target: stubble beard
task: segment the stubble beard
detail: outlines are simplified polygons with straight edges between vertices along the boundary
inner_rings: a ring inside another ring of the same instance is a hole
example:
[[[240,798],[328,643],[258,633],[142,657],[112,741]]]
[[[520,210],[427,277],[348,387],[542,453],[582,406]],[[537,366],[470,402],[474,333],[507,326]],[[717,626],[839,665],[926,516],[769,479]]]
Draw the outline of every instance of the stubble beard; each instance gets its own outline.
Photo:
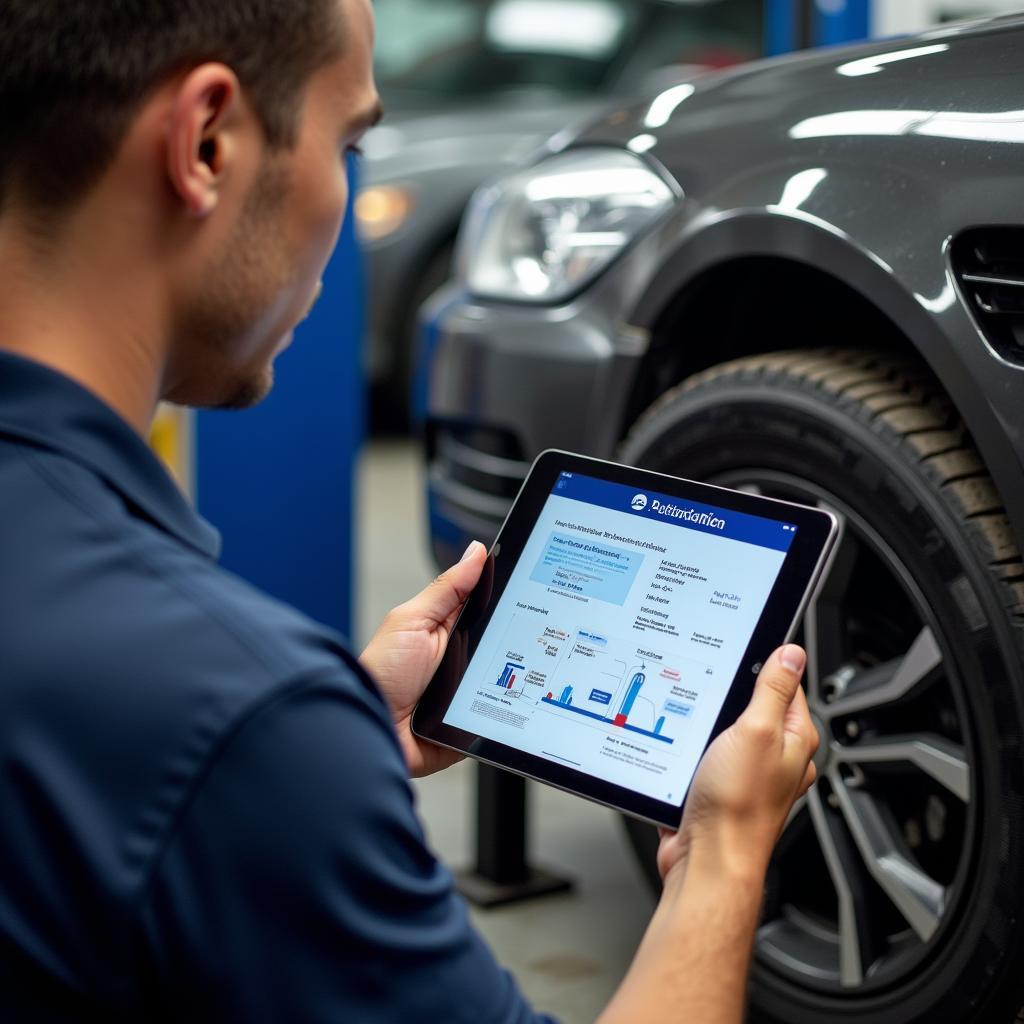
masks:
[[[206,287],[180,318],[178,336],[184,339],[197,367],[193,383],[182,396],[169,396],[175,401],[201,408],[232,410],[250,408],[265,399],[274,385],[273,350],[258,354],[253,365],[239,367],[237,349],[264,318],[273,303],[291,281],[292,271],[282,243],[279,214],[287,192],[287,172],[271,156],[246,198],[235,229],[221,253],[208,269]]]

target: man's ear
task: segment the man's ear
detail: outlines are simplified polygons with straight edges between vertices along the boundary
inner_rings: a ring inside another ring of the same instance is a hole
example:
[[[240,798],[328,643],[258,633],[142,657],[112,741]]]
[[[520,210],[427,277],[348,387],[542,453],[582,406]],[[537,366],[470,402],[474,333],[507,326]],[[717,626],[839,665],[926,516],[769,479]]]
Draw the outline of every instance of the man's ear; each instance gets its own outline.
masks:
[[[237,139],[231,130],[237,123],[241,98],[240,83],[231,68],[219,63],[207,63],[195,68],[181,80],[173,98],[168,128],[166,159],[170,184],[189,213],[196,218],[206,217],[216,208],[226,169],[236,155]]]

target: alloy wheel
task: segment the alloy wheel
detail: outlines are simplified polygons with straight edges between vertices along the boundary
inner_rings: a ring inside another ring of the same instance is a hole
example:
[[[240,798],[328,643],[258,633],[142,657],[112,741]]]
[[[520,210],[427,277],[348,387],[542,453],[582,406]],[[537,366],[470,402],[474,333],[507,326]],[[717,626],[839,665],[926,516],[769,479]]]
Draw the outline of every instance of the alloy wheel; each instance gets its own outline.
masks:
[[[757,956],[762,965],[802,985],[833,992],[874,990],[902,979],[937,946],[953,917],[970,859],[975,800],[968,707],[962,685],[929,606],[902,561],[880,535],[851,507],[808,481],[777,472],[749,469],[718,475],[715,483],[829,508],[842,522],[841,537],[822,583],[808,606],[800,638],[809,652],[805,683],[809,706],[822,741],[817,755],[818,781],[793,810],[771,866],[763,922],[758,933]]]

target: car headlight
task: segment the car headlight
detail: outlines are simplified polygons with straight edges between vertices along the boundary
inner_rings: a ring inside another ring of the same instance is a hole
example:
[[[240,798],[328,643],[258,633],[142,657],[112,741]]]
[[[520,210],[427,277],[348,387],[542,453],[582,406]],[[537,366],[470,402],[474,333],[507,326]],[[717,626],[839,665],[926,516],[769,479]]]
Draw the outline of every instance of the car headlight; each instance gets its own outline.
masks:
[[[477,193],[470,206],[459,244],[461,273],[470,291],[483,297],[548,302],[561,300],[599,274],[641,231],[661,215],[676,199],[672,188],[635,154],[615,149],[594,148],[563,152]]]
[[[360,237],[363,241],[371,243],[379,241],[395,233],[407,219],[414,207],[414,198],[410,190],[402,187],[385,185],[367,187],[359,192],[355,200],[354,209]]]

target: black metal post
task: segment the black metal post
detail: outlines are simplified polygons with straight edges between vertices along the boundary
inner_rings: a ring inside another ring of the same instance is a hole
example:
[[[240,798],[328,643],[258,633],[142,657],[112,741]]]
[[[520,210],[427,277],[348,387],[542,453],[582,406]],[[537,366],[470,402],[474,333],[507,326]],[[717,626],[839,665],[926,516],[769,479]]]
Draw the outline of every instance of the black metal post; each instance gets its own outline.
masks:
[[[817,12],[815,8],[815,0],[799,0],[798,4],[796,42],[795,49],[800,50],[813,47],[817,41]]]
[[[476,788],[476,831],[474,868],[457,876],[458,887],[468,900],[481,907],[492,907],[569,890],[573,884],[570,880],[530,867],[527,858],[527,798],[526,779],[483,764],[478,764]]]

